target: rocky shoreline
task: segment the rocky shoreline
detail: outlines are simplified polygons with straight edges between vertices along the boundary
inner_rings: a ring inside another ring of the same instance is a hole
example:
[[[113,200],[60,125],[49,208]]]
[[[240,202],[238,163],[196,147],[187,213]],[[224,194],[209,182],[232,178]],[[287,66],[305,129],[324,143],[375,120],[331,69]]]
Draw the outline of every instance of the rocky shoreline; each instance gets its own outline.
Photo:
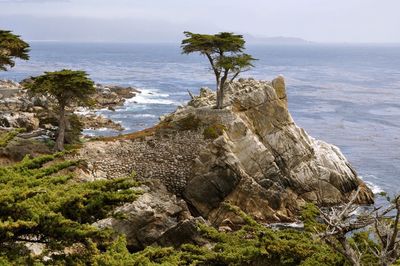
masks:
[[[305,130],[297,126],[289,114],[284,77],[278,77],[272,81],[260,81],[252,79],[243,79],[230,83],[225,93],[224,109],[215,109],[216,94],[208,88],[201,88],[199,96],[193,96],[189,104],[179,107],[175,112],[162,116],[158,125],[145,130],[115,137],[93,139],[83,142],[75,152],[64,156],[64,160],[76,160],[84,162],[72,170],[77,181],[86,182],[132,176],[140,183],[140,195],[134,202],[118,207],[114,215],[93,224],[100,228],[113,228],[116,232],[126,234],[128,246],[135,251],[154,244],[175,246],[184,243],[204,244],[196,228],[199,223],[205,223],[225,232],[234,231],[245,224],[243,218],[229,206],[235,206],[262,224],[279,227],[298,222],[300,210],[309,202],[322,206],[343,205],[358,191],[357,204],[373,204],[374,194],[359,177],[350,164],[337,147],[310,137]],[[7,146],[0,149],[0,163],[6,164],[8,160],[20,161],[25,154],[37,155],[50,152],[49,147],[42,143],[33,143],[26,140],[35,137],[35,127],[45,131],[51,128],[41,128],[43,119],[40,114],[49,104],[47,99],[30,97],[15,83],[7,82],[8,92],[14,90],[15,94],[0,101],[0,109],[14,108],[15,112],[2,112],[2,122],[10,126],[31,125],[30,132],[20,133],[17,141],[11,141]],[[97,85],[96,108],[116,108],[139,92],[131,88],[107,87]],[[109,123],[103,118],[93,118],[89,113],[81,114],[85,127],[97,127]]]
[[[52,106],[51,101],[43,97],[37,97],[24,90],[22,84],[30,79],[18,83],[13,81],[4,80],[0,80],[0,126],[5,129],[10,128],[24,128],[28,131],[41,131],[44,129],[50,131],[54,131],[54,126],[49,123],[42,123],[42,121],[54,120],[54,113],[51,112]],[[94,105],[91,109],[85,109],[84,112],[76,112],[83,125],[83,129],[98,129],[105,128],[120,131],[124,129],[121,124],[96,113],[98,110],[105,109],[114,110],[119,107],[124,105],[125,101],[134,97],[139,93],[141,93],[138,89],[130,87],[124,87],[112,85],[108,86],[99,84],[96,84],[96,93],[93,97]]]

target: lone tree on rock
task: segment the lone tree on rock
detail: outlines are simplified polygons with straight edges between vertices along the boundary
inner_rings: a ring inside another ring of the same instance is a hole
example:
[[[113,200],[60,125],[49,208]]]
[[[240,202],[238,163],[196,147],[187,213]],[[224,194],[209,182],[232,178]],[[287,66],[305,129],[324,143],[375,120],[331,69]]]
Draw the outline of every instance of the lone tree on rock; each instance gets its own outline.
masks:
[[[59,151],[64,150],[64,142],[66,127],[66,107],[79,106],[88,106],[91,104],[91,100],[90,96],[95,93],[94,82],[88,78],[87,72],[81,71],[65,70],[53,72],[47,72],[43,75],[33,78],[33,82],[26,85],[32,92],[43,94],[56,100],[59,110],[58,126],[59,126],[55,149]]]
[[[15,59],[19,58],[23,60],[29,60],[29,44],[25,42],[17,35],[12,34],[11,31],[0,30],[0,70],[5,71],[7,70],[7,67],[15,67]]]
[[[188,54],[196,52],[206,56],[209,61],[212,70],[215,75],[216,80],[217,102],[217,108],[219,109],[223,108],[223,104],[224,90],[227,82],[232,82],[241,73],[250,69],[253,65],[252,63],[255,59],[250,55],[243,52],[245,48],[245,41],[242,35],[238,35],[228,32],[222,32],[214,35],[204,34],[198,34],[186,31],[184,33],[187,38],[182,41],[182,50],[184,54]]]

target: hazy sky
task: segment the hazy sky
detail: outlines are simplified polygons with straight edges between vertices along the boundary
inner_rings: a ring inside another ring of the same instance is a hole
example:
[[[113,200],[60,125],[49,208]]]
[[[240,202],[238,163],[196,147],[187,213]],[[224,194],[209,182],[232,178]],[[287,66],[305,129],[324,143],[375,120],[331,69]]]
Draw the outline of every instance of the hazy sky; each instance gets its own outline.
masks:
[[[400,43],[400,0],[0,0],[0,28],[11,29],[29,40],[107,41],[151,42],[156,41],[172,42],[181,40],[183,30],[199,32],[210,32],[229,31],[267,37],[277,36],[298,37],[311,41],[324,42],[393,42]]]

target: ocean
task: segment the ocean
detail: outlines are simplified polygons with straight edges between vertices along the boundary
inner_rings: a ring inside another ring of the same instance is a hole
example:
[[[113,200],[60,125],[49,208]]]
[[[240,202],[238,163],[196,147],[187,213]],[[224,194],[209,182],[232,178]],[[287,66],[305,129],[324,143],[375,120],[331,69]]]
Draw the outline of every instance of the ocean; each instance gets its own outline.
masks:
[[[296,123],[314,137],[331,143],[339,147],[365,181],[371,186],[376,193],[383,191],[392,194],[400,192],[400,45],[346,45],[309,44],[305,45],[249,45],[247,51],[257,59],[254,69],[241,75],[245,77],[251,76],[257,79],[270,80],[282,73],[286,79],[290,111]],[[179,44],[142,44],[86,43],[32,42],[31,61],[18,61],[16,67],[7,72],[0,72],[0,79],[10,79],[19,81],[29,76],[39,75],[44,72],[66,68],[86,70],[96,83],[121,85],[137,87],[143,92],[115,111],[103,110],[99,112],[121,123],[126,128],[125,133],[147,128],[157,123],[159,116],[172,111],[189,99],[188,90],[196,94],[201,86],[214,87],[213,77],[205,58],[195,55],[181,55]],[[119,134],[108,130],[86,131],[87,134],[106,135]]]

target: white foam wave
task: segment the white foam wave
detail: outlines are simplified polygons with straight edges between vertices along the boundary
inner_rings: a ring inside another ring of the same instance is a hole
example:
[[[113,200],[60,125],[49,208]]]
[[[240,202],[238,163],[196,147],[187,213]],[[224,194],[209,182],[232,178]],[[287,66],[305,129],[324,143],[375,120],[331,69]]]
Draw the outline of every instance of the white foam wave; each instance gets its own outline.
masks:
[[[157,118],[157,116],[152,114],[135,114],[133,115],[129,115],[129,117],[144,118]]]
[[[366,184],[371,190],[374,194],[378,194],[384,192],[384,190],[380,187],[377,185],[373,184],[373,183],[368,181],[364,181]]]
[[[76,111],[74,111],[75,114],[82,115],[87,115],[89,114],[94,112],[92,111],[88,108],[83,107],[79,107]]]
[[[132,102],[140,104],[164,104],[168,105],[175,104],[175,102],[171,100],[160,98],[149,96],[139,95],[141,96],[137,96],[129,100],[128,102]]]
[[[108,128],[99,128],[94,130],[99,131],[101,132],[111,130]]]
[[[127,103],[132,102],[140,104],[157,104],[174,105],[178,105],[180,104],[170,99],[166,99],[171,96],[170,95],[165,93],[161,93],[155,90],[141,89],[141,93],[139,93],[134,97],[126,101],[129,102]]]
[[[89,135],[93,134],[90,132],[102,132],[111,131],[115,131],[115,130],[108,128],[94,128],[96,129],[90,128],[85,129],[83,130],[84,134]]]
[[[364,180],[363,176],[359,176],[361,180],[362,178],[364,182],[368,187],[369,187],[374,194],[378,194],[384,192],[385,192],[382,188],[375,184],[369,181],[365,180]],[[369,178],[378,179],[376,176],[370,175],[365,175]]]

